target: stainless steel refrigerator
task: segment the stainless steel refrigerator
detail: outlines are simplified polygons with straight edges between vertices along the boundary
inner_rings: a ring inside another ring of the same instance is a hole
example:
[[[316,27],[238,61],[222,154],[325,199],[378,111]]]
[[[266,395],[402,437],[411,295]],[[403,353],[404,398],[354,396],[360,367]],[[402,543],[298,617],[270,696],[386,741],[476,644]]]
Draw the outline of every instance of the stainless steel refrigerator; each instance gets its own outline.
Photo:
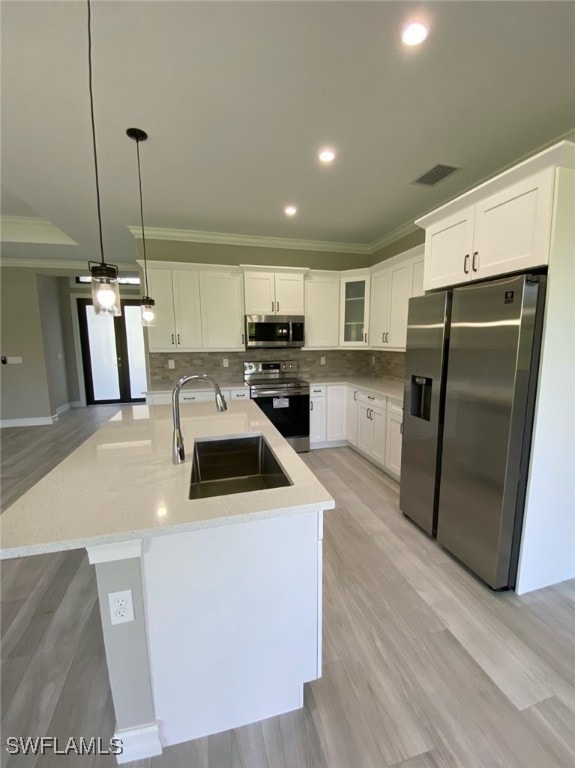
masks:
[[[494,589],[512,588],[515,583],[526,488],[543,316],[545,277],[523,274],[411,299],[409,304],[404,401],[404,425],[400,495],[400,509]]]

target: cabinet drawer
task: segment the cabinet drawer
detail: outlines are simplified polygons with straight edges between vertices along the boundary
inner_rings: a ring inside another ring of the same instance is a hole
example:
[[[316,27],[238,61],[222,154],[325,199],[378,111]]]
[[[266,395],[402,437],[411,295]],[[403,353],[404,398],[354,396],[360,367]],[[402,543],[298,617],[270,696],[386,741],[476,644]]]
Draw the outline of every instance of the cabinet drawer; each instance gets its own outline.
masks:
[[[385,396],[380,396],[369,393],[358,391],[358,401],[366,404],[372,407],[376,406],[385,410],[387,406],[387,401]]]
[[[327,389],[326,390],[326,385],[310,385],[310,397],[325,397]]]

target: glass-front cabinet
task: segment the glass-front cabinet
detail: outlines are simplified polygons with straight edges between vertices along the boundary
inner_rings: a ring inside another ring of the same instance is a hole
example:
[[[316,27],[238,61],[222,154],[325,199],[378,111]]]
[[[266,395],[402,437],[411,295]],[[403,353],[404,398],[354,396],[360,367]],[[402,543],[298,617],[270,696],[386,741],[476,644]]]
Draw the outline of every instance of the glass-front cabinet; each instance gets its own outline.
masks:
[[[359,271],[348,272],[341,280],[341,294],[340,307],[341,311],[340,326],[340,345],[360,347],[368,345],[369,289],[369,274],[365,271]]]

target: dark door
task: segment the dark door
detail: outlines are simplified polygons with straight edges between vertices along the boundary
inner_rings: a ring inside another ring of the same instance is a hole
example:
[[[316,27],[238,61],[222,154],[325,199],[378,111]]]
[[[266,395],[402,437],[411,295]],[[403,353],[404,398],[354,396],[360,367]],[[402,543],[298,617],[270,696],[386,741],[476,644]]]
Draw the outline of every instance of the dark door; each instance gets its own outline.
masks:
[[[91,299],[77,299],[80,335],[87,404],[143,402],[145,398],[146,380],[145,351],[139,300],[122,300],[122,315],[118,317],[95,316]]]

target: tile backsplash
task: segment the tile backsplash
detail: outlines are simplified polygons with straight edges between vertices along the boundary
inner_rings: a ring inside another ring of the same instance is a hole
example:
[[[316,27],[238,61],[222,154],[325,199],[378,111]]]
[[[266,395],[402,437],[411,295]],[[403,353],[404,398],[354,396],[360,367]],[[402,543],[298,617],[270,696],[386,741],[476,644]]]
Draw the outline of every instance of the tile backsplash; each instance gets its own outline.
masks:
[[[404,376],[405,364],[405,353],[368,350],[312,350],[288,349],[282,350],[265,349],[243,352],[231,352],[149,353],[150,390],[169,390],[180,377],[194,373],[200,373],[210,375],[223,385],[230,384],[240,384],[243,379],[243,361],[248,360],[298,360],[298,373],[305,379],[318,379],[323,377],[356,375],[361,376],[371,375],[402,380]],[[169,359],[174,360],[175,369],[168,368]],[[229,367],[223,368],[223,358],[228,359]],[[325,358],[325,365],[321,364],[321,357]]]

